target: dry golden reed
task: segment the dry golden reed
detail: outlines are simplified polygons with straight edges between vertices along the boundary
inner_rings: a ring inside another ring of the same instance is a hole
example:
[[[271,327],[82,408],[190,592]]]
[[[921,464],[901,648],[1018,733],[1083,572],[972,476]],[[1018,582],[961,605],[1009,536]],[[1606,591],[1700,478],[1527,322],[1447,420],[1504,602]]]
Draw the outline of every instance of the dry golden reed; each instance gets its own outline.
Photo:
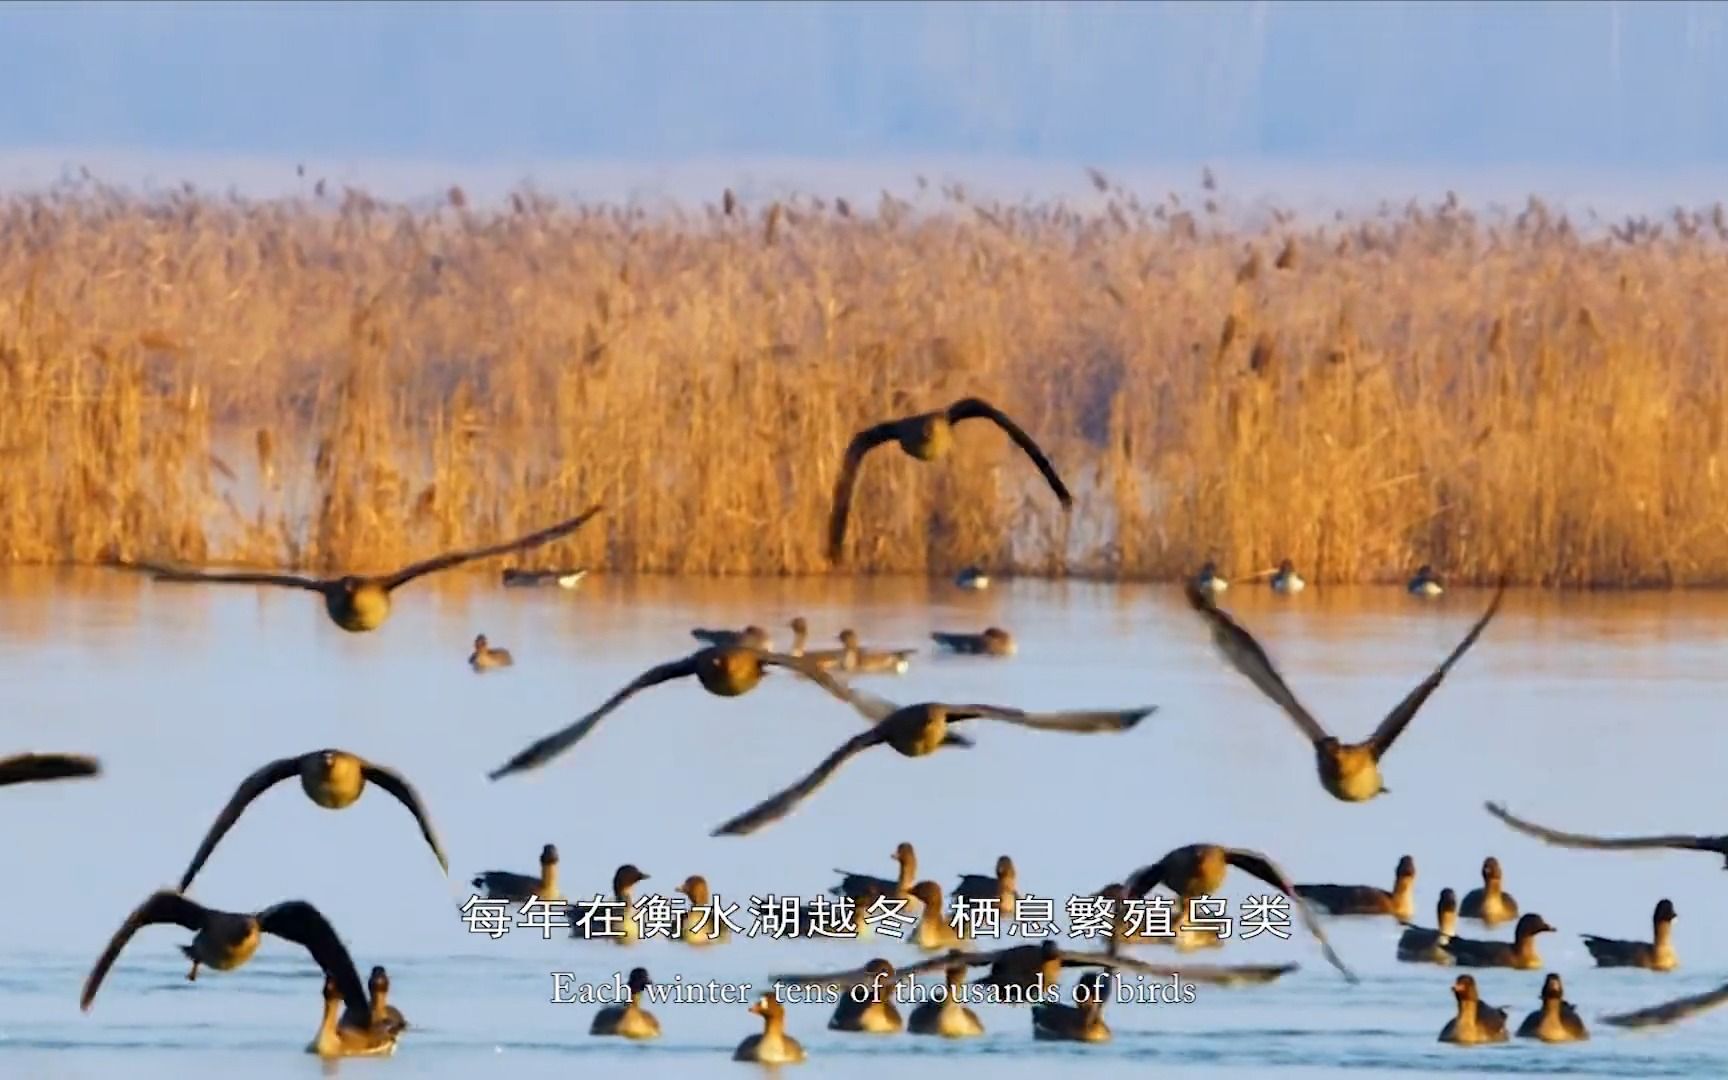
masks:
[[[978,394],[1008,410],[1045,444],[1078,497],[1068,522],[1026,461],[988,425],[965,425],[949,462],[924,467],[887,448],[866,461],[854,510],[852,570],[945,573],[961,565],[1127,578],[1175,578],[1209,557],[1239,575],[1291,558],[1318,581],[1396,579],[1426,561],[1459,578],[1602,585],[1727,584],[1728,226],[1720,209],[1586,232],[1534,200],[1517,216],[1479,218],[1450,200],[1309,225],[1283,213],[1252,229],[1174,198],[1148,205],[1096,175],[1088,206],[978,204],[953,186],[932,206],[884,195],[874,207],[798,197],[755,206],[727,191],[712,208],[662,211],[558,202],[524,191],[491,210],[451,187],[435,205],[405,208],[354,191],[315,200],[239,201],[188,191],[141,198],[87,184],[0,200],[0,562],[96,561],[109,553],[214,563],[370,568],[531,528],[603,497],[614,507],[602,524],[534,558],[625,571],[725,574],[820,572],[831,485],[850,434],[880,419]]]

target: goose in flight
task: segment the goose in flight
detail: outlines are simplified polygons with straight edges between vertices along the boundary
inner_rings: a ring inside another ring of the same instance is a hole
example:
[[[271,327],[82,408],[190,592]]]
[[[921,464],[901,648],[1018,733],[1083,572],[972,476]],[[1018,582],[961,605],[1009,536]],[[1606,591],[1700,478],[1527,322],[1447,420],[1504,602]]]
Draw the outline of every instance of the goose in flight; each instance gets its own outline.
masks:
[[[905,453],[923,462],[933,462],[947,455],[953,443],[952,426],[969,419],[988,419],[1002,429],[1030,458],[1058,498],[1065,511],[1072,507],[1072,496],[1037,443],[1008,416],[984,400],[975,397],[959,400],[944,409],[886,421],[858,432],[849,443],[835,487],[829,526],[828,553],[831,563],[841,560],[851,502],[859,468],[868,452],[886,442],[897,442]]]
[[[1387,792],[1378,767],[1380,761],[1453,666],[1474,643],[1498,611],[1505,589],[1503,579],[1489,607],[1450,655],[1387,715],[1367,741],[1347,744],[1327,732],[1318,720],[1298,701],[1266,653],[1245,628],[1217,607],[1213,596],[1192,585],[1185,590],[1189,603],[1208,622],[1214,643],[1230,665],[1283,709],[1313,744],[1320,782],[1326,791],[1341,801],[1361,802]]]
[[[1216,896],[1230,867],[1235,867],[1272,886],[1288,897],[1309,931],[1316,939],[1328,961],[1351,983],[1359,980],[1333,950],[1320,923],[1284,872],[1267,856],[1253,850],[1230,848],[1215,844],[1199,843],[1173,849],[1157,861],[1134,871],[1124,882],[1125,895],[1130,898],[1143,898],[1155,887],[1163,885],[1178,896],[1177,915],[1186,920],[1190,901],[1198,897]]]
[[[358,800],[370,781],[407,807],[441,867],[447,872],[448,861],[416,790],[399,773],[342,750],[326,749],[270,762],[245,778],[213,822],[181,880],[179,889],[186,890],[223,837],[236,823],[249,804],[275,784],[297,776],[307,797],[318,806],[332,810],[344,809]]]
[[[571,724],[532,743],[488,775],[491,780],[544,765],[582,740],[607,716],[636,693],[676,679],[694,677],[706,691],[720,697],[737,697],[754,689],[772,666],[788,667],[843,698],[836,682],[813,661],[806,658],[769,653],[743,645],[707,646],[687,656],[649,669],[592,711]]]
[[[302,945],[326,973],[336,980],[353,1021],[365,1026],[370,1023],[371,1003],[347,949],[323,915],[307,901],[287,901],[254,913],[226,912],[208,908],[176,892],[160,889],[136,908],[114,934],[86,978],[80,1000],[81,1011],[89,1011],[105,977],[129,941],[140,930],[150,925],[173,924],[195,932],[191,943],[180,948],[192,964],[187,979],[194,980],[201,965],[225,972],[242,967],[255,953],[265,933]]]
[[[193,570],[146,562],[124,562],[119,565],[150,572],[155,580],[169,582],[247,584],[296,588],[319,593],[330,618],[341,629],[351,632],[368,632],[381,626],[390,615],[392,591],[418,578],[480,559],[532,549],[571,534],[602,510],[597,504],[577,516],[541,530],[494,545],[443,553],[383,575],[345,575],[329,579],[277,572],[215,571]]]
[[[1157,709],[1153,706],[1125,710],[1075,711],[1037,714],[1000,706],[927,702],[903,707],[829,678],[823,687],[848,702],[874,725],[843,743],[801,780],[717,828],[711,835],[746,835],[781,818],[821,787],[846,761],[871,748],[885,744],[904,757],[914,758],[929,755],[944,745],[971,746],[970,739],[949,730],[949,724],[975,719],[994,720],[1039,730],[1073,733],[1119,732],[1129,730]]]

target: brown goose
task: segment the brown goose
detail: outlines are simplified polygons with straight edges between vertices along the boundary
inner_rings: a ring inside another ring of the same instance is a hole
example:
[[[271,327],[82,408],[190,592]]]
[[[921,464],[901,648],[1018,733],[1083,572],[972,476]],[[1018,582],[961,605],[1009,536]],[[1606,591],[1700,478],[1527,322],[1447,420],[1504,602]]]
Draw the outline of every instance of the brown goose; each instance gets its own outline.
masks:
[[[225,972],[237,969],[252,958],[266,932],[305,947],[322,969],[337,981],[353,1022],[366,1027],[370,1022],[371,1004],[348,951],[326,919],[311,904],[298,900],[281,903],[254,914],[226,912],[208,908],[176,892],[160,889],[131,912],[110,940],[86,978],[80,1000],[81,1009],[88,1012],[106,975],[132,937],[140,930],[151,925],[173,924],[195,932],[191,943],[180,948],[192,963],[186,979],[194,981],[201,965]]]
[[[1488,941],[1454,937],[1445,942],[1443,946],[1459,966],[1476,967],[1504,967],[1526,970],[1542,967],[1542,960],[1537,952],[1535,938],[1540,933],[1551,932],[1555,929],[1535,913],[1527,913],[1520,918],[1515,929],[1513,942]]]
[[[872,727],[846,741],[801,780],[715,829],[711,835],[746,835],[785,816],[820,787],[848,760],[873,747],[886,745],[902,756],[913,758],[929,755],[944,745],[970,746],[970,740],[950,731],[948,724],[973,719],[990,719],[1040,730],[1073,733],[1119,732],[1129,730],[1154,711],[1155,706],[1127,710],[1066,712],[1035,714],[997,706],[971,704],[959,705],[929,702],[903,707],[835,682],[831,687],[868,719],[875,721]]]
[[[1503,872],[1497,858],[1490,856],[1484,860],[1482,867],[1483,886],[1467,893],[1460,906],[1460,915],[1465,918],[1476,919],[1491,927],[1515,919],[1520,912],[1515,897],[1503,890]]]
[[[1282,870],[1266,855],[1252,850],[1229,848],[1214,844],[1192,844],[1169,851],[1159,860],[1134,871],[1124,882],[1125,896],[1132,898],[1143,897],[1160,884],[1177,894],[1177,916],[1185,918],[1193,898],[1216,896],[1230,867],[1235,867],[1274,887],[1287,896],[1331,964],[1351,983],[1358,979],[1332,949],[1322,927]]]
[[[1636,967],[1665,972],[1673,970],[1677,965],[1677,958],[1671,940],[1673,922],[1678,916],[1670,899],[1663,898],[1657,904],[1653,913],[1653,940],[1649,942],[1620,940],[1585,934],[1582,939],[1598,967]]]
[[[1456,977],[1453,987],[1457,1008],[1456,1016],[1444,1026],[1437,1041],[1469,1045],[1504,1042],[1508,1040],[1506,1009],[1489,1006],[1481,1002],[1474,977],[1466,974]]]
[[[1414,860],[1410,855],[1404,855],[1397,864],[1393,887],[1390,891],[1370,885],[1296,884],[1296,892],[1301,898],[1333,916],[1390,916],[1407,923],[1414,913],[1414,890],[1416,871]]]
[[[1192,607],[1207,621],[1215,644],[1229,664],[1283,709],[1313,744],[1320,782],[1326,791],[1341,801],[1360,802],[1387,792],[1379,770],[1379,762],[1453,666],[1467,652],[1498,611],[1506,586],[1503,579],[1487,610],[1448,657],[1386,716],[1372,735],[1364,742],[1347,744],[1327,732],[1294,696],[1266,653],[1245,628],[1216,606],[1216,596],[1190,583],[1185,592]]]
[[[528,550],[571,534],[602,510],[597,504],[574,518],[503,543],[471,549],[447,552],[384,575],[372,576],[349,575],[333,578],[318,578],[275,572],[197,571],[144,562],[126,562],[121,565],[150,572],[155,580],[168,582],[248,584],[297,588],[320,593],[330,620],[348,632],[371,632],[385,622],[391,611],[391,592],[420,577],[480,559]]]
[[[442,868],[447,872],[448,861],[416,791],[399,773],[342,750],[325,749],[270,762],[244,779],[213,822],[182,878],[179,889],[186,890],[223,837],[233,827],[250,803],[277,783],[297,777],[306,796],[318,806],[333,810],[344,809],[360,799],[368,782],[378,786],[408,809]]]
[[[488,775],[493,780],[544,765],[582,740],[607,716],[637,692],[677,679],[694,676],[706,691],[720,697],[737,697],[754,689],[772,666],[786,667],[827,688],[838,697],[844,694],[820,667],[804,658],[767,653],[747,646],[709,646],[683,658],[651,668],[591,712],[571,724],[532,743]]]
[[[1572,1005],[1564,999],[1564,992],[1560,975],[1550,972],[1545,979],[1540,996],[1541,1007],[1527,1016],[1518,1029],[1517,1036],[1521,1038],[1531,1038],[1550,1043],[1581,1041],[1589,1039],[1587,1028]]]
[[[1057,496],[1065,511],[1072,507],[1072,497],[1048,459],[1032,438],[1005,414],[980,398],[965,398],[944,409],[888,421],[858,432],[848,445],[835,487],[829,527],[828,550],[830,561],[837,562],[841,559],[852,495],[860,465],[870,450],[886,442],[897,442],[905,453],[923,462],[933,462],[945,456],[953,444],[952,426],[965,420],[977,418],[992,420],[1028,455]]]

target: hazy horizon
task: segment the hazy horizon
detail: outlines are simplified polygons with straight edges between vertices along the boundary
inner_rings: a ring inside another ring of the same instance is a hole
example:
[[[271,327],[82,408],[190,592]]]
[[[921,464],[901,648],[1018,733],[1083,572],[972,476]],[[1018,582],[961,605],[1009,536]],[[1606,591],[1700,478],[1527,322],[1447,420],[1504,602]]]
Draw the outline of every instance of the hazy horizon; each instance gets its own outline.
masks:
[[[1155,178],[1196,175],[1200,162],[1235,163],[1238,174],[1336,177],[1358,168],[1411,177],[1538,176],[1563,185],[1569,173],[1675,179],[1704,192],[1721,180],[1728,156],[1728,7],[1707,4],[1253,3],[1234,4],[591,4],[39,4],[0,6],[0,38],[13,43],[0,94],[21,106],[0,113],[0,182],[40,184],[63,168],[107,162],[116,182],[173,181],[177,168],[208,184],[261,183],[299,161],[329,175],[494,177],[503,187],[549,175],[636,188],[677,173],[813,171],[813,164],[877,173],[903,162],[902,176],[940,161],[988,173],[1006,161],[1026,175],[1067,176],[1081,187],[1083,164]]]

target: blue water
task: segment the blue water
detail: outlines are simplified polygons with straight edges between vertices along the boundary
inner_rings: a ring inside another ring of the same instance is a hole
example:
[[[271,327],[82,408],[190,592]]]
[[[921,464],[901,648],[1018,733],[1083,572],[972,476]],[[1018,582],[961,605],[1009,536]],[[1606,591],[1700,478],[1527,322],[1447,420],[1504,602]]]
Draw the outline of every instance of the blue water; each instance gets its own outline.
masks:
[[[581,590],[502,590],[485,574],[404,589],[391,622],[373,635],[343,634],[304,593],[161,585],[114,573],[0,573],[0,748],[92,751],[106,766],[100,780],[0,789],[0,860],[11,886],[0,895],[0,1077],[307,1076],[321,1065],[302,1051],[319,1021],[318,972],[300,949],[270,938],[247,967],[186,982],[179,928],[154,926],[134,938],[87,1016],[76,1003],[86,969],[132,905],[178,878],[212,817],[244,775],[271,758],[337,745],[403,771],[420,789],[452,859],[447,882],[402,808],[376,789],[340,815],[315,808],[289,782],[256,801],[192,885],[194,898],[231,911],[308,898],[330,917],[362,966],[388,965],[395,1000],[414,1024],[391,1061],[337,1066],[421,1077],[615,1075],[619,1069],[687,1077],[743,1075],[729,1051],[760,1024],[738,1004],[657,1006],[665,1037],[647,1046],[587,1036],[593,1006],[550,1004],[554,969],[597,983],[639,964],[661,981],[714,979],[764,988],[768,973],[917,959],[908,944],[742,940],[700,950],[659,940],[630,948],[515,930],[498,941],[469,933],[456,912],[473,873],[496,868],[531,872],[542,843],[559,844],[565,893],[592,896],[626,860],[647,870],[652,893],[701,872],[728,903],[766,892],[819,894],[842,867],[891,875],[894,844],[915,842],[923,875],[944,885],[1012,854],[1025,892],[1059,899],[1093,890],[1181,844],[1206,840],[1267,851],[1298,880],[1386,884],[1401,853],[1418,861],[1418,921],[1429,926],[1438,889],[1474,887],[1485,854],[1502,859],[1508,890],[1559,928],[1540,948],[1587,1019],[1714,987],[1728,975],[1721,859],[1701,854],[1601,854],[1550,849],[1510,832],[1479,809],[1485,798],[1559,827],[1610,832],[1721,831],[1723,598],[1712,594],[1563,596],[1517,593],[1383,763],[1390,795],[1365,806],[1336,803],[1320,791],[1296,728],[1218,660],[1174,589],[1008,581],[980,595],[937,582],[587,580]],[[1192,1005],[1109,1005],[1113,1041],[1096,1047],[1032,1042],[1025,1008],[978,1006],[988,1036],[963,1042],[830,1033],[823,1006],[791,1006],[787,1029],[808,1048],[807,1076],[1104,1076],[1152,1066],[1171,1076],[1467,1074],[1709,1076],[1728,1074],[1728,1010],[1650,1034],[1596,1027],[1589,1044],[1455,1049],[1434,1042],[1452,1009],[1451,970],[1395,963],[1391,921],[1333,921],[1334,944],[1363,980],[1348,986],[1300,930],[1189,955],[1205,963],[1298,961],[1302,969],[1269,987],[1200,990]],[[690,625],[783,624],[799,613],[822,639],[851,624],[872,644],[922,646],[929,630],[1008,626],[1021,643],[1009,661],[916,656],[910,674],[866,684],[893,700],[976,700],[1033,708],[1158,704],[1161,711],[1128,735],[1075,737],[983,725],[976,748],[911,761],[877,750],[853,761],[792,816],[749,838],[709,839],[710,828],[798,777],[862,722],[815,689],[783,676],[734,701],[675,683],[635,698],[566,757],[539,772],[490,784],[483,775],[527,741],[580,715],[649,665],[688,651]],[[1346,737],[1359,738],[1449,650],[1486,599],[1466,590],[1426,604],[1394,590],[1318,589],[1289,600],[1244,584],[1224,600],[1261,637],[1309,708]],[[1681,972],[1594,971],[1577,933],[1643,937],[1661,896],[1675,901]],[[1542,972],[1478,971],[1483,997],[1520,1017],[1535,1006]],[[476,677],[463,663],[476,631],[515,652],[516,668]],[[1233,876],[1225,892],[1235,900],[1264,890]],[[1468,936],[1511,937],[1465,922]]]

